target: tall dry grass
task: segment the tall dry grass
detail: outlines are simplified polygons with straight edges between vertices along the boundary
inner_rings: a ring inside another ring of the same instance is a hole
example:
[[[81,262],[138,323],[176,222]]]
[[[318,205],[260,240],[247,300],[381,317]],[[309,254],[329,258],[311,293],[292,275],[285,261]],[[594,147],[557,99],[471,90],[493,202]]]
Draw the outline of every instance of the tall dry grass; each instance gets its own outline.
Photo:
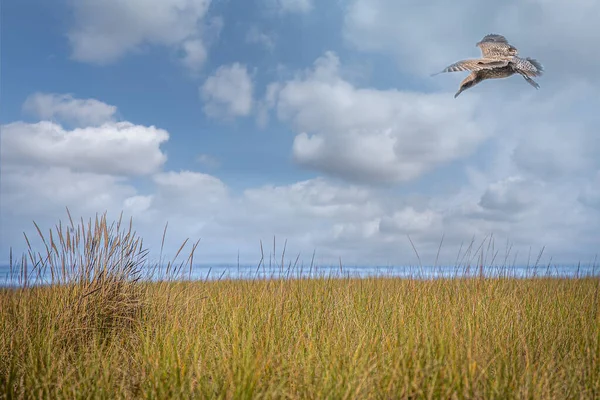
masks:
[[[19,289],[8,293],[14,302],[6,308],[17,319],[31,310],[31,304],[37,303],[44,306],[39,317],[29,329],[44,329],[48,323],[54,328],[52,334],[66,346],[87,345],[89,341],[110,337],[112,331],[131,330],[139,321],[143,295],[137,282],[142,276],[142,268],[148,252],[143,248],[142,241],[132,229],[131,220],[128,227],[123,226],[121,220],[108,224],[105,214],[87,222],[81,220],[76,226],[69,213],[69,225],[60,223],[45,236],[38,225],[34,223],[44,248],[43,252],[35,250],[27,236],[28,252],[22,259],[19,270]]]
[[[44,253],[28,253],[28,279],[43,268],[54,268],[56,273],[47,286],[23,285],[19,288],[0,291],[0,388],[6,398],[333,398],[600,398],[600,345],[599,278],[589,277],[576,279],[487,277],[428,280],[379,278],[360,279],[325,277],[310,279],[197,281],[169,280],[153,283],[140,279],[147,254],[131,227],[123,230],[120,223],[108,225],[104,216],[93,223],[57,227]]]

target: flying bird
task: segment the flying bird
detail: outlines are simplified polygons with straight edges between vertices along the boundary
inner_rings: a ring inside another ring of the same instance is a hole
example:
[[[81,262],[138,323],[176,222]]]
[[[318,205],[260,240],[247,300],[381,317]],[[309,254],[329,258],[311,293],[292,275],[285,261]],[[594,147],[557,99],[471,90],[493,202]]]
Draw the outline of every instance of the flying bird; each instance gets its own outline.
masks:
[[[472,59],[462,60],[450,65],[443,70],[431,75],[434,76],[445,72],[472,71],[461,83],[458,92],[453,96],[456,97],[465,90],[470,88],[487,79],[493,79],[506,78],[518,73],[531,85],[538,90],[540,86],[531,78],[543,75],[543,66],[536,60],[528,57],[522,58],[518,56],[518,49],[510,44],[504,36],[497,34],[487,34],[475,45],[481,49],[482,57],[478,59]]]

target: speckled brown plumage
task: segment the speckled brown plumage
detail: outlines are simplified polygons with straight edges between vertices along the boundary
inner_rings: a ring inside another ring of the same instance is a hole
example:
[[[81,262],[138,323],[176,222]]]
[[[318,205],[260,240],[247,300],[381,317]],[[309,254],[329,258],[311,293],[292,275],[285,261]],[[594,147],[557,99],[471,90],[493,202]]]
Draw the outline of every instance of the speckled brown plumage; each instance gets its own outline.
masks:
[[[518,50],[514,46],[510,45],[504,36],[496,34],[488,34],[480,41],[475,45],[481,49],[482,56],[486,58],[501,58],[515,56],[518,54]]]
[[[482,57],[478,59],[474,59],[462,60],[450,65],[443,70],[432,75],[448,72],[467,71],[472,71],[461,83],[459,90],[455,95],[455,98],[465,90],[472,87],[486,79],[497,79],[509,77],[517,73],[521,75],[529,84],[538,89],[539,85],[531,78],[541,76],[543,72],[543,67],[537,60],[530,58],[522,58],[517,56],[518,52],[517,48],[509,44],[504,36],[496,34],[487,34],[475,45],[481,49]]]

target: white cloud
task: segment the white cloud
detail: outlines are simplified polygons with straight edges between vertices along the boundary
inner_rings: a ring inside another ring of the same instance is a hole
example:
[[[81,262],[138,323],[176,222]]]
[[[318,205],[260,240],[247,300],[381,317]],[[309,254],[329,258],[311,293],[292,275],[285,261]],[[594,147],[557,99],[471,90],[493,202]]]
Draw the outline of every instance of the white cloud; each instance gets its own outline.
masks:
[[[439,232],[441,227],[442,219],[440,215],[431,209],[420,211],[415,210],[411,205],[382,218],[378,229],[383,233],[419,233],[435,231],[435,232]]]
[[[299,164],[319,171],[354,181],[371,182],[403,182],[415,179],[439,165],[471,154],[488,135],[477,123],[474,114],[475,102],[467,100],[459,103],[446,94],[427,94],[356,87],[339,77],[339,61],[336,55],[329,52],[315,62],[314,70],[285,83],[278,92],[276,108],[280,120],[290,121],[299,133],[294,140],[293,152],[294,158]]]
[[[45,219],[57,212],[62,212],[66,206],[79,213],[93,213],[108,209],[115,210],[123,206],[123,201],[129,197],[135,194],[135,189],[129,185],[120,177],[93,172],[74,172],[68,168],[48,165],[43,167],[33,166],[15,166],[2,159],[2,208],[6,211],[31,216],[40,217]]]
[[[99,125],[106,122],[112,121],[117,110],[115,106],[109,105],[95,99],[76,99],[70,94],[62,94],[42,93],[38,92],[28,96],[23,106],[24,111],[41,119],[48,120],[54,119],[78,126]]]
[[[67,32],[72,49],[72,56],[75,60],[99,64],[113,63],[127,53],[142,51],[146,45],[157,45],[183,49],[184,54],[183,63],[195,69],[206,57],[206,51],[203,43],[203,23],[211,1],[207,0],[134,0],[125,2],[118,0],[97,1],[93,0],[71,0],[70,3],[74,11],[74,26]]]
[[[182,60],[183,64],[190,70],[195,70],[203,65],[207,57],[207,51],[205,45],[202,40],[198,39],[191,39],[183,42],[181,47],[184,53]]]
[[[136,189],[121,177],[90,172],[76,172],[67,168],[48,165],[18,166],[12,165],[3,156],[0,162],[0,217],[2,222],[0,229],[0,259],[4,263],[8,262],[8,253],[11,246],[17,258],[25,248],[24,231],[35,249],[41,250],[43,246],[33,225],[32,221],[36,222],[44,234],[62,218],[64,224],[68,221],[65,208],[68,207],[74,219],[86,218],[108,211],[109,218],[117,219],[122,209],[127,213],[130,209],[127,205],[128,198],[136,194]]]
[[[2,126],[0,154],[4,165],[27,167],[34,166],[45,168],[62,168],[75,173],[91,173],[111,175],[149,175],[161,169],[167,158],[159,147],[170,138],[168,132],[153,126],[137,125],[127,121],[114,121],[112,117],[117,111],[117,107],[92,99],[78,99],[68,95],[37,93],[28,97],[23,106],[25,110],[39,116],[42,120],[36,123],[14,122]],[[56,122],[46,120],[55,117],[59,120],[71,123],[80,127],[69,129]]]
[[[328,218],[336,215],[351,218],[366,212],[370,209],[368,190],[357,186],[348,186],[332,185],[321,177],[311,180],[303,181],[288,185],[280,186],[269,185],[258,188],[246,190],[244,194],[245,199],[256,207],[262,206],[276,214],[281,212],[282,216],[293,212],[299,216]]]
[[[180,205],[176,208],[181,212],[181,207],[186,210],[192,209],[204,206],[208,204],[217,204],[227,197],[228,191],[226,185],[216,177],[210,175],[192,171],[168,171],[154,175],[153,179],[163,200],[167,201],[169,206]]]
[[[69,168],[78,171],[96,172],[106,174],[141,175],[153,173],[161,167],[166,160],[166,156],[160,149],[160,145],[168,139],[168,133],[160,129],[133,124],[129,122],[112,122],[101,125],[67,130],[60,125],[47,121],[42,121],[34,124],[16,122],[3,126],[2,137],[1,157],[4,162],[19,165],[36,165]]]
[[[500,181],[490,184],[482,196],[478,204],[485,209],[515,215],[526,209],[533,204],[534,196],[532,196],[532,191],[539,191],[544,189],[542,185],[535,185],[535,182],[528,181],[518,176],[512,176]]]
[[[276,105],[276,101],[278,93],[281,88],[281,84],[274,82],[267,85],[263,99],[257,100],[256,107],[256,123],[260,128],[264,128],[268,125],[270,116],[270,110]]]
[[[238,63],[234,63],[230,65],[219,67],[212,76],[208,77],[200,89],[200,93],[202,98],[205,103],[204,107],[204,111],[208,116],[226,118],[249,115],[252,109],[253,103],[253,83],[245,65]]]

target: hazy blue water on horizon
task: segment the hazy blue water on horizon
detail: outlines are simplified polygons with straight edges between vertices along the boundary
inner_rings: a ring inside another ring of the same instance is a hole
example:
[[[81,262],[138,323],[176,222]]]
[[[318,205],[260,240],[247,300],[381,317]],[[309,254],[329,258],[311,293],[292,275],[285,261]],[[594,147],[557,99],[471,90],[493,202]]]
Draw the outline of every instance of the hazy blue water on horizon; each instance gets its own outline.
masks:
[[[545,276],[573,278],[587,276],[600,276],[600,265],[560,266],[544,266],[484,267],[481,272],[477,266],[466,267],[446,266],[393,266],[378,267],[348,266],[316,266],[312,268],[305,266],[295,268],[268,266],[224,264],[206,265],[193,265],[191,272],[189,266],[181,269],[180,274],[171,278],[189,280],[252,279],[301,278],[326,276],[335,277],[365,277],[380,276],[421,279],[454,278],[478,276],[482,272],[486,277],[501,276],[507,276],[521,278]],[[18,285],[20,280],[20,271],[11,272],[8,265],[0,265],[0,286],[11,286]],[[154,280],[166,279],[165,268],[161,270],[143,270],[141,279]],[[42,279],[42,283],[50,283],[50,276],[48,272]],[[29,270],[29,280],[36,277]]]

